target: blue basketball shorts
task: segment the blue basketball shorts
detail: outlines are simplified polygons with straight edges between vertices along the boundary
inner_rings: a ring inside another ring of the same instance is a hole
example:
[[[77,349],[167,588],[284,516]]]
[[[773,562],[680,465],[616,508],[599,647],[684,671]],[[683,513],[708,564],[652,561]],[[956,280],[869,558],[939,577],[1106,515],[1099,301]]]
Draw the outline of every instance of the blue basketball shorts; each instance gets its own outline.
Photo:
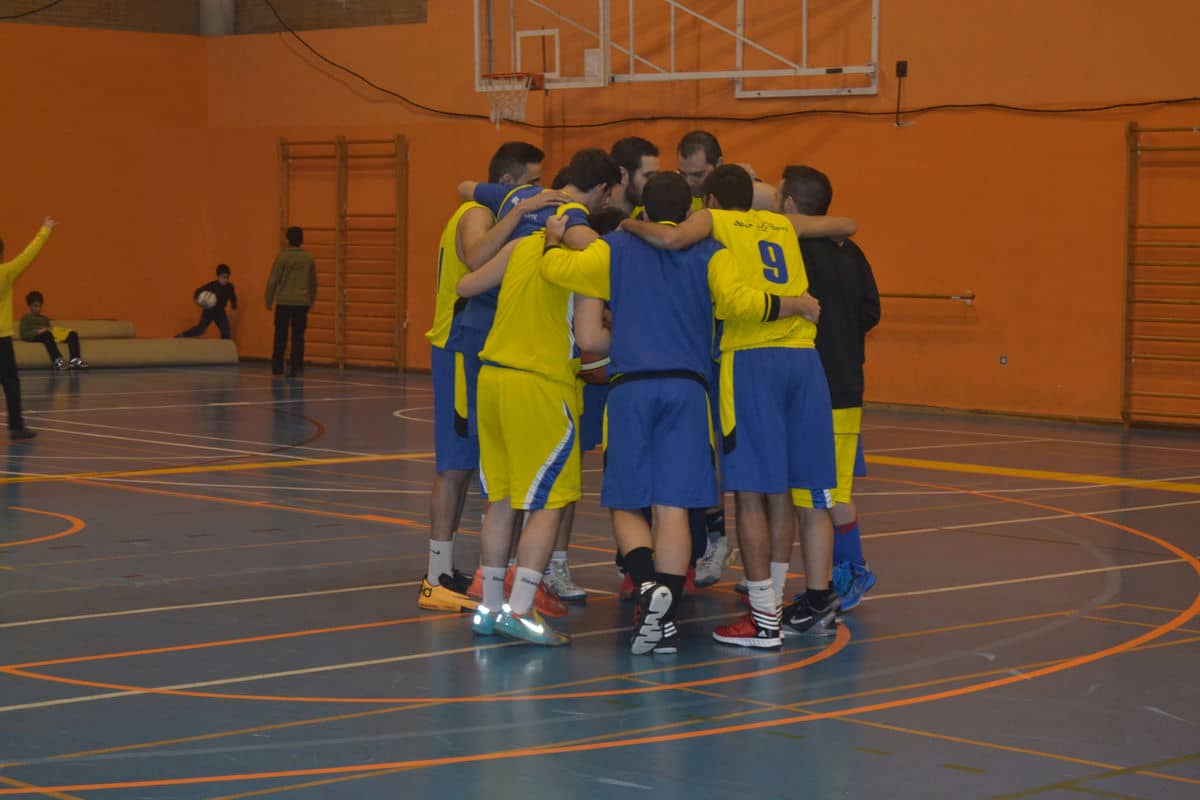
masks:
[[[634,510],[656,505],[703,509],[716,505],[718,499],[713,459],[710,416],[705,388],[701,381],[683,377],[650,377],[623,381],[610,388],[607,409],[608,429],[601,505],[613,509]]]
[[[724,489],[775,494],[795,489],[814,493],[812,507],[825,508],[832,506],[831,490],[838,485],[831,402],[824,372],[816,349],[776,347],[737,351],[723,355],[720,385]]]
[[[609,389],[608,384],[594,384],[582,382],[582,413],[580,419],[580,446],[581,452],[585,452],[603,444],[604,434],[604,417]]]
[[[452,470],[463,470],[472,471],[478,468],[478,439],[469,431],[467,381],[463,354],[431,346],[431,367],[434,397],[434,432],[436,471],[442,473]]]

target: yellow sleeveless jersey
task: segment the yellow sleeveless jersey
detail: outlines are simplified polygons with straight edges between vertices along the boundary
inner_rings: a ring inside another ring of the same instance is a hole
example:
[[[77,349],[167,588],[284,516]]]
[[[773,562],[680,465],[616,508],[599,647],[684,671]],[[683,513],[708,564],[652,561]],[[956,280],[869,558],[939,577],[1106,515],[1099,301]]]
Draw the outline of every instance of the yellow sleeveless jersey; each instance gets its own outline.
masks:
[[[473,208],[487,208],[477,202],[464,202],[455,212],[445,227],[441,236],[438,253],[438,268],[434,318],[432,326],[425,335],[431,344],[438,347],[445,347],[451,328],[456,303],[460,300],[456,293],[456,286],[459,280],[470,271],[466,264],[459,258],[457,248],[457,230],[462,217]]]
[[[500,289],[495,320],[480,357],[483,362],[535,373],[574,388],[579,365],[575,350],[573,332],[573,293],[546,280],[540,272],[545,242],[544,231],[538,231],[523,238],[511,254]],[[565,204],[558,209],[559,214],[584,207],[575,204]]]
[[[737,266],[739,276],[749,287],[785,296],[800,295],[808,289],[808,280],[796,233],[790,221],[780,214],[762,210],[736,211],[710,209],[713,226],[712,236],[729,250]],[[813,348],[817,326],[799,316],[768,322],[728,320],[724,323],[720,345],[721,353],[765,347]]]

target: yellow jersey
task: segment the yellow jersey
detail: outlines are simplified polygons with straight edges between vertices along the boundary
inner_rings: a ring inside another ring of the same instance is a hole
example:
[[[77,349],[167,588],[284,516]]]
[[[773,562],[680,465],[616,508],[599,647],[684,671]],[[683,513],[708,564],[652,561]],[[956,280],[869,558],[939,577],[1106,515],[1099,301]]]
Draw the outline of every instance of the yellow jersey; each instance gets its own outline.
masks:
[[[545,240],[544,230],[539,230],[523,238],[511,253],[501,285],[495,319],[480,356],[481,361],[509,368],[532,372],[571,387],[575,386],[579,363],[573,336],[573,292],[544,279],[541,269]],[[559,214],[566,213],[575,203],[559,206]]]
[[[455,289],[459,280],[470,272],[469,268],[459,257],[457,246],[457,238],[458,226],[463,216],[473,208],[487,208],[476,202],[469,201],[462,203],[452,216],[442,232],[438,252],[438,266],[433,326],[424,334],[432,345],[444,348],[449,337],[457,303],[465,305],[466,301],[459,298]]]
[[[713,230],[712,237],[728,249],[736,262],[739,276],[751,288],[786,296],[797,296],[808,290],[808,280],[796,233],[790,221],[778,213],[758,210],[740,211],[710,209]],[[751,321],[731,319],[725,321],[720,344],[721,352],[771,347],[813,348],[816,334],[816,325],[800,316],[772,321]]]

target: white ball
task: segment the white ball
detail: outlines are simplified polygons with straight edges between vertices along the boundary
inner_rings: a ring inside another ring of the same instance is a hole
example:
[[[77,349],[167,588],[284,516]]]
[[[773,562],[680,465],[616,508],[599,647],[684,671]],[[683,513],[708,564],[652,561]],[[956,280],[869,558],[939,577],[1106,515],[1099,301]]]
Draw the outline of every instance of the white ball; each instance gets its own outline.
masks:
[[[212,291],[202,291],[195,298],[196,303],[203,308],[209,309],[215,306],[217,302],[217,296]]]

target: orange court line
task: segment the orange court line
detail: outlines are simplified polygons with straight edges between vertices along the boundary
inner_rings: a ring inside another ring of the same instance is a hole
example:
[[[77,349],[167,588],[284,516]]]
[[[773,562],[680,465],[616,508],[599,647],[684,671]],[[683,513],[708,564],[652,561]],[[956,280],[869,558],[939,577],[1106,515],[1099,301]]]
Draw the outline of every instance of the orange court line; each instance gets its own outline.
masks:
[[[613,749],[646,744],[682,741],[717,735],[853,716],[968,695],[1064,671],[1136,648],[1180,627],[1200,612],[1200,592],[1186,610],[1161,625],[1134,638],[1105,649],[1067,659],[1059,663],[1029,672],[929,694],[827,712],[808,713],[793,717],[609,742],[567,746],[552,745],[459,756],[365,765],[350,765],[282,771],[125,782],[46,787],[51,790],[75,791],[158,786],[190,785],[240,780],[255,780],[290,777],[349,774],[389,769],[426,767],[495,761],[500,759]],[[1152,542],[1178,556],[1200,576],[1200,559],[1159,537],[1110,520],[1017,498],[1007,498],[971,490],[957,489],[966,493],[1066,514],[1130,533]],[[667,688],[683,688],[721,681],[703,681],[675,685]],[[26,790],[0,789],[0,795],[29,794]],[[838,639],[849,638],[844,626],[839,630]],[[550,695],[561,700],[570,695]],[[906,481],[915,485],[930,485]]]
[[[13,510],[61,518],[72,524],[68,529],[51,535],[35,538],[9,542],[0,541],[0,547],[11,547],[48,541],[72,535],[81,531],[87,526],[81,518],[65,514],[17,506],[9,506]]]
[[[284,511],[318,516],[361,521],[380,522],[408,527],[427,528],[427,523],[396,517],[388,517],[377,515],[354,514],[275,504],[267,501],[244,500],[196,493],[189,493],[124,484],[77,479],[78,483],[99,487],[203,501],[263,509]]]
[[[906,467],[927,470],[1023,478],[1038,480],[1131,488],[1140,488],[1190,494],[1200,494],[1200,484],[1131,478],[1116,476],[1004,467],[986,465],[879,455],[867,455],[866,463]]]
[[[47,790],[41,787],[4,776],[0,775],[0,783],[10,786],[29,790],[30,792],[59,800],[84,800],[76,796],[55,791]]]
[[[395,697],[365,698],[257,695],[203,692],[108,683],[40,674],[13,667],[0,667],[0,672],[16,676],[71,685],[148,694],[216,699],[305,703],[390,704],[424,703],[451,704],[465,704],[600,698],[645,694],[741,681],[753,678],[789,672],[829,658],[844,649],[850,640],[849,631],[843,626],[829,646],[806,658],[789,663],[760,670],[657,686],[568,693],[491,695],[399,698]]]
[[[404,461],[432,457],[433,452],[419,452],[356,456],[345,456],[315,459],[227,464],[213,464],[99,472],[95,471],[89,472],[35,475],[0,476],[0,484],[35,483],[96,479],[129,478],[219,472],[251,471],[335,465],[340,464]]]
[[[450,618],[462,616],[459,612],[430,614],[393,620],[310,629],[223,640],[194,643],[153,648],[88,655],[0,666],[0,671],[12,670],[131,657],[177,652],[233,645],[272,641],[307,636],[395,626],[417,622]]]

